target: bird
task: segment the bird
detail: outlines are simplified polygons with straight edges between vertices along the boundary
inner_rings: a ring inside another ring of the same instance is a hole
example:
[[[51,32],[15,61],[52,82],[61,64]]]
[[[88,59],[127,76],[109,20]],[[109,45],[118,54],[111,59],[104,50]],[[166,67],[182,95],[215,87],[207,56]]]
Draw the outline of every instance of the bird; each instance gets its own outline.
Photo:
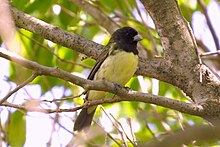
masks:
[[[106,46],[107,50],[104,50],[100,55],[95,65],[91,71],[87,79],[92,80],[104,80],[116,83],[124,86],[133,76],[137,69],[138,63],[138,54],[137,43],[143,39],[134,28],[127,26],[116,30],[112,35],[107,45]],[[92,106],[87,108],[83,108],[77,117],[75,121],[74,127],[74,131],[78,131],[79,132],[83,130],[86,131],[91,125],[94,114],[96,110],[97,106]],[[91,100],[104,98],[108,93],[103,91],[89,90],[86,94],[85,100]]]

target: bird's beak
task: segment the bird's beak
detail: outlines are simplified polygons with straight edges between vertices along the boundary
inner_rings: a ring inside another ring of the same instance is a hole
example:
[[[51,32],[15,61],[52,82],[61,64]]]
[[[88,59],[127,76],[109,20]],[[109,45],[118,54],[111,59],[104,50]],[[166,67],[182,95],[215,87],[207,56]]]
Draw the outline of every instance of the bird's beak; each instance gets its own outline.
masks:
[[[143,39],[142,36],[138,34],[139,35],[134,36],[134,41],[141,41]]]

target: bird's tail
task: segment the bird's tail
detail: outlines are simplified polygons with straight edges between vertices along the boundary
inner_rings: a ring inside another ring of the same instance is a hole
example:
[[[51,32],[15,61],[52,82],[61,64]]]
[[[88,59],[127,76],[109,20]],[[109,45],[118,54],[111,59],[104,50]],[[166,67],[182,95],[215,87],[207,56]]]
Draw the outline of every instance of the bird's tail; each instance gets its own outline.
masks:
[[[79,131],[84,130],[84,131],[89,128],[92,122],[93,117],[96,109],[96,106],[95,108],[92,112],[88,112],[88,109],[90,108],[83,108],[78,116],[75,121],[74,127],[74,131]]]

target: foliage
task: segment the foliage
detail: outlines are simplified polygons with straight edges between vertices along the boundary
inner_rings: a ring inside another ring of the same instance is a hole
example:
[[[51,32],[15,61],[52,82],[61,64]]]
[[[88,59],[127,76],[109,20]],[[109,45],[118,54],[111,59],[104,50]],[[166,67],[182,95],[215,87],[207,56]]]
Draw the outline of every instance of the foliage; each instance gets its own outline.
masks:
[[[104,109],[99,109],[95,116],[95,121],[106,129],[103,133],[102,130],[98,136],[92,134],[87,141],[88,144],[94,146],[100,146],[104,144],[108,146],[116,146],[123,143],[132,146],[136,141],[139,143],[146,143],[151,141],[155,138],[160,139],[178,130],[183,130],[189,126],[207,124],[207,122],[200,118],[151,104],[147,104],[139,102],[122,102],[111,104],[105,104]],[[12,0],[12,5],[16,8],[24,12],[55,26],[59,27],[69,32],[81,35],[88,39],[105,45],[110,36],[106,29],[107,26],[101,26],[93,16],[87,13],[70,1],[58,1],[48,0],[44,1],[38,0]],[[82,61],[81,59],[83,55],[77,52],[56,44],[38,36],[31,32],[19,28],[19,36],[22,43],[22,49],[19,55],[43,65],[53,67],[57,67],[79,76],[86,77],[95,63],[93,59],[88,58]],[[131,0],[119,0],[115,1],[103,0],[95,1],[91,1],[92,5],[98,8],[105,14],[121,26],[131,26],[137,29],[144,38],[140,47],[140,56],[149,58],[163,55],[162,48],[159,37],[149,17],[139,1]],[[8,101],[18,105],[26,106],[36,108],[71,108],[83,103],[80,97],[72,99],[71,97],[77,96],[82,92],[82,88],[57,78],[42,76],[37,78],[23,89],[19,94],[15,94],[10,97]],[[14,146],[22,146],[25,144],[26,134],[25,130],[29,113],[23,112],[9,108],[1,108],[6,121],[2,121],[4,131],[5,143]],[[47,140],[43,142],[39,142],[38,146],[49,145],[56,145],[60,144],[64,146],[69,142],[63,140],[61,135],[65,135],[72,136],[72,128],[76,114],[73,112],[65,113],[47,114],[48,118],[53,129],[38,130],[39,135],[45,132],[49,133]],[[190,102],[189,98],[179,89],[167,83],[146,77],[138,76],[134,76],[126,86],[138,91],[147,92],[162,96],[168,97],[185,102]],[[0,90],[8,91],[24,81],[32,75],[30,71],[14,63],[10,63],[10,74],[4,82],[9,85],[4,88]],[[194,13],[201,10],[197,2],[192,0],[182,0],[178,3],[185,18],[191,22]],[[62,100],[51,103],[43,100],[61,99]],[[28,124],[32,127],[40,127],[35,124]],[[188,146],[197,146],[196,141]],[[212,142],[208,145],[214,145],[219,142]],[[211,1],[204,1],[207,6]],[[99,129],[98,125],[93,125]],[[78,137],[78,141],[83,138]],[[10,113],[7,116],[5,112]],[[66,138],[70,140],[71,136]],[[6,96],[1,94],[1,97]],[[32,118],[35,115],[31,114]],[[71,98],[66,100],[65,98]]]

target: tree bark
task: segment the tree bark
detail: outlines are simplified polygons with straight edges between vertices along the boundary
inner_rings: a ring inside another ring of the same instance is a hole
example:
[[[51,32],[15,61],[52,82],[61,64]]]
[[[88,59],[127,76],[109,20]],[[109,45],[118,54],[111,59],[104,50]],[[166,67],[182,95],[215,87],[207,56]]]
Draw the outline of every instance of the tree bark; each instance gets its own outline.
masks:
[[[202,106],[204,110],[203,117],[208,118],[218,118],[220,115],[219,99],[220,93],[220,89],[219,87],[220,83],[218,78],[210,71],[208,67],[200,64],[199,59],[197,52],[197,48],[194,37],[190,28],[187,21],[185,20],[180,11],[176,0],[141,0],[144,6],[152,18],[156,26],[156,29],[161,39],[161,42],[164,49],[164,62],[166,62],[167,66],[166,72],[170,79],[168,82],[178,87],[182,90],[197,104]]]

